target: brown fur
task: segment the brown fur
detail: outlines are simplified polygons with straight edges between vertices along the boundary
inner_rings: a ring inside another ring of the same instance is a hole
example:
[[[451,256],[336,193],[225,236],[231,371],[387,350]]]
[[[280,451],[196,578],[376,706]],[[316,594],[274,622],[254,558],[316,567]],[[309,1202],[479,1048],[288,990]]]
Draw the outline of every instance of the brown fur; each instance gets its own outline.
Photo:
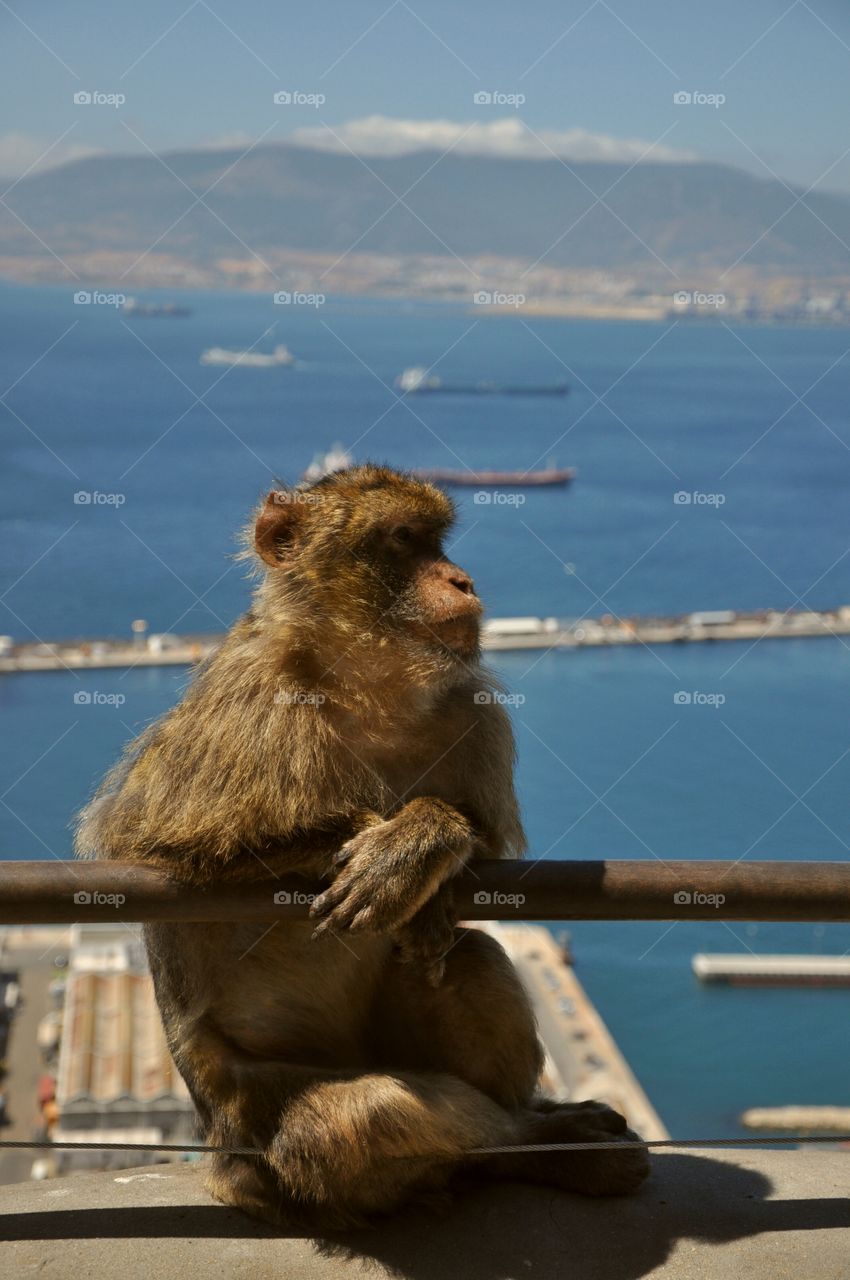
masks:
[[[535,1098],[542,1057],[527,997],[501,948],[481,933],[455,929],[450,881],[472,856],[517,856],[525,846],[512,783],[514,748],[509,722],[478,656],[480,605],[468,576],[445,559],[440,542],[454,515],[441,491],[384,468],[365,465],[333,475],[306,489],[274,492],[257,511],[247,540],[265,572],[250,612],[238,622],[177,707],[134,743],[80,818],[77,849],[82,855],[147,861],[190,883],[243,882],[297,871],[326,882],[312,919],[268,926],[159,924],[145,930],[157,995],[172,1052],[196,1102],[207,1138],[213,1144],[260,1147],[263,1157],[215,1156],[209,1184],[218,1198],[280,1225],[325,1229],[349,1224],[441,1187],[463,1171],[543,1180],[595,1194],[631,1190],[646,1176],[645,1154],[630,1141],[621,1117],[597,1104],[551,1106]],[[610,1138],[613,1132],[624,1138],[619,1151],[477,1159],[465,1155],[476,1146]]]

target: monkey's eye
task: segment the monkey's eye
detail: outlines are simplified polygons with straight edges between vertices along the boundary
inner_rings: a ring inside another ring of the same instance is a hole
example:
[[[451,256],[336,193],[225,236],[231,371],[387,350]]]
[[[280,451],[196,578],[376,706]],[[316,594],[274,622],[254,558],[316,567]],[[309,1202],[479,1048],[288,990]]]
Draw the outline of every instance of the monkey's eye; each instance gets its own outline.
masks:
[[[391,540],[401,547],[408,548],[412,547],[416,538],[415,532],[411,527],[402,525],[394,528],[391,532]]]

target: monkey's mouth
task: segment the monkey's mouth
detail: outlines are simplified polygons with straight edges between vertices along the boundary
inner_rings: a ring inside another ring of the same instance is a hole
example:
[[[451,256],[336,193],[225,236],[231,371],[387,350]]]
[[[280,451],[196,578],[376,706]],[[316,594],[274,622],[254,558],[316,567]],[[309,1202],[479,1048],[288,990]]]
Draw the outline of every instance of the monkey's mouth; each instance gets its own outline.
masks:
[[[470,656],[477,651],[480,641],[480,610],[465,610],[451,616],[442,618],[431,627],[432,634],[445,648],[459,656]]]

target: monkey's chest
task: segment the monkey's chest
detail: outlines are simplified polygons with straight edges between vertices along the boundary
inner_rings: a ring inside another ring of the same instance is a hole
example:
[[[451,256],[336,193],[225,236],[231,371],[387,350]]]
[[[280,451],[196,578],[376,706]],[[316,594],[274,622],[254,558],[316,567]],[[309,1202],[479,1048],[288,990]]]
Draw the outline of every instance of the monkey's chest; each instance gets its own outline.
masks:
[[[230,982],[225,979],[220,990],[219,1011],[229,1034],[247,1051],[260,1057],[321,1066],[356,1066],[366,1061],[365,1035],[376,981],[387,957],[388,944],[385,938],[362,935],[341,940],[335,937],[311,940],[312,922],[282,922],[260,939],[238,939],[252,948],[244,956]]]
[[[457,756],[453,751],[453,738],[431,741],[431,735],[422,734],[419,740],[409,738],[371,748],[366,759],[373,776],[380,778],[386,793],[396,802],[407,802],[421,796],[432,796],[450,803],[460,803],[464,794],[462,773]]]

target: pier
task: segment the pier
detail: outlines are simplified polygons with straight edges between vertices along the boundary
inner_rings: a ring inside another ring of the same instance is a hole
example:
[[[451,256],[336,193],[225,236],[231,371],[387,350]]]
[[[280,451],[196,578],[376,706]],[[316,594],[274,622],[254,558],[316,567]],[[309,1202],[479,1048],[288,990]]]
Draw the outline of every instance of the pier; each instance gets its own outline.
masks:
[[[701,954],[694,955],[692,962],[693,972],[702,982],[752,986],[850,986],[850,956],[723,954]]]
[[[641,616],[622,618],[612,615],[578,620],[534,617],[492,618],[482,625],[482,649],[492,651],[541,651],[637,645],[648,647],[664,644],[734,641],[754,642],[764,639],[793,639],[850,635],[850,605],[820,611],[764,610],[745,612],[729,610],[702,611],[674,617]],[[219,634],[147,634],[134,622],[135,637],[16,643],[11,636],[0,636],[0,673],[26,672],[193,665],[211,656],[224,638]]]
[[[632,1128],[648,1141],[668,1139],[669,1134],[579,980],[571,963],[545,926],[492,922],[478,926],[494,936],[507,952],[532,1001],[545,1054],[542,1088],[550,1096],[571,1101],[601,1100],[624,1115]]]

